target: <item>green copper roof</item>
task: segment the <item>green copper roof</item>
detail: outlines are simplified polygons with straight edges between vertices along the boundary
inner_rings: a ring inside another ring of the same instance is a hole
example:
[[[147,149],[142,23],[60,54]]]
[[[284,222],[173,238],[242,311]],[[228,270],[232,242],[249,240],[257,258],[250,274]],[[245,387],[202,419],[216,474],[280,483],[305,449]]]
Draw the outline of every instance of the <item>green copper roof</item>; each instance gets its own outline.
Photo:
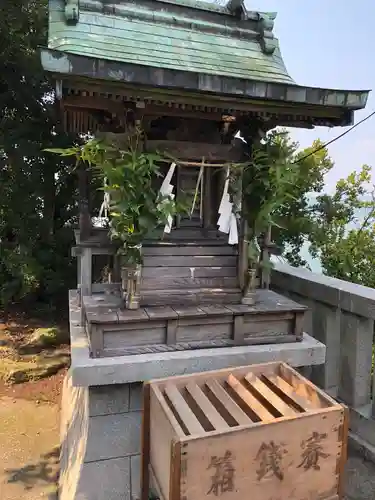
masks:
[[[62,95],[63,80],[69,89],[69,82],[78,78],[90,81],[107,81],[109,86],[119,86],[120,93],[127,88],[159,90],[163,92],[175,92],[174,97],[184,94],[186,98],[211,98],[221,105],[236,101],[235,109],[257,104],[264,107],[272,103],[280,108],[298,124],[333,126],[353,123],[354,111],[366,107],[369,90],[340,90],[300,86],[289,76],[281,56],[277,39],[273,36],[273,27],[276,14],[247,11],[242,0],[229,0],[225,6],[195,0],[49,0],[49,48],[41,50],[41,61],[44,69],[53,74],[59,82],[58,93]]]
[[[94,57],[98,59],[204,74],[278,83],[294,83],[288,74],[281,56],[277,39],[272,35],[273,21],[277,15],[270,13],[247,12],[241,0],[232,0],[224,7],[204,2],[194,2],[190,0],[140,0],[136,3],[131,0],[104,1],[96,0],[50,0],[49,48],[71,54]]]

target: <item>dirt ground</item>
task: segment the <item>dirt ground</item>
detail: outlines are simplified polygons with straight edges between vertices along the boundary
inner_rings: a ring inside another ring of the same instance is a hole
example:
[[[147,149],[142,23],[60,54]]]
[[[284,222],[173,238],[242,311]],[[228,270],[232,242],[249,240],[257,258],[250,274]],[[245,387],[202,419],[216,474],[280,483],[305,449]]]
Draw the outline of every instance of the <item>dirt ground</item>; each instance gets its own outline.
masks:
[[[18,384],[8,385],[0,379],[0,500],[35,500],[40,499],[57,500],[56,491],[59,467],[59,417],[62,383],[67,369],[62,369],[56,374],[43,379]],[[375,484],[375,465],[356,454],[350,453],[346,469],[346,493],[345,500],[374,500]],[[29,338],[35,328],[43,327],[41,321],[26,321],[21,318],[14,318],[6,324],[0,322],[0,363],[7,350],[1,350],[2,342],[8,346],[11,339],[13,352]]]
[[[59,466],[59,422],[60,400],[62,385],[66,370],[62,370],[54,376],[42,380],[9,386],[0,382],[0,500],[33,500],[42,499],[55,500]]]
[[[31,318],[13,310],[6,320],[0,321],[0,500],[17,500],[56,499],[56,489],[59,466],[59,418],[62,384],[67,368],[61,368],[69,363],[68,324],[64,314],[58,320],[47,314],[35,318]],[[52,331],[57,332],[56,337],[48,338],[46,345],[33,341],[37,330],[48,333]],[[23,383],[10,384],[9,381],[20,381],[31,380]]]

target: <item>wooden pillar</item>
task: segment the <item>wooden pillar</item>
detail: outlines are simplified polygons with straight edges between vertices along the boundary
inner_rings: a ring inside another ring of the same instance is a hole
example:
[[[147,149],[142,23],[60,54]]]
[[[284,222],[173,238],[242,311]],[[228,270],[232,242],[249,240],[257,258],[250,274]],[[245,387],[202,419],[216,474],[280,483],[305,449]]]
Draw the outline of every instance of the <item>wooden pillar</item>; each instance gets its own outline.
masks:
[[[82,297],[91,295],[92,287],[92,251],[90,247],[83,247],[80,261],[80,266],[81,276],[80,280],[81,290]]]
[[[273,124],[269,122],[266,124],[260,119],[255,118],[251,119],[247,118],[240,123],[239,124],[239,130],[246,143],[243,144],[244,157],[244,161],[251,161],[254,147],[259,143],[267,130],[273,128]],[[244,280],[245,273],[248,265],[248,244],[243,240],[248,240],[250,236],[250,229],[247,222],[242,216],[240,237],[239,274],[239,278],[241,286]],[[261,259],[267,264],[270,261],[269,248],[266,247],[269,246],[271,242],[271,228],[269,228],[265,236]],[[262,268],[261,277],[261,288],[269,288],[270,274],[269,269]],[[244,210],[245,205],[243,197],[242,198],[242,214]]]
[[[262,253],[261,258],[263,265],[261,272],[261,288],[269,288],[270,282],[270,264],[271,266],[270,257],[270,253],[269,249],[271,242],[271,232],[272,228],[270,224],[264,236],[262,248]]]
[[[242,204],[239,243],[239,255],[238,264],[239,282],[241,289],[244,289],[246,282],[246,273],[248,266],[248,240],[250,235],[248,223],[243,216],[245,205],[243,195],[244,190],[242,181],[241,206]],[[259,138],[259,120],[255,119],[252,121],[248,119],[239,124],[240,132],[246,142],[242,144],[243,150],[243,162],[250,161],[254,145]]]
[[[79,219],[80,241],[82,241],[88,238],[90,234],[91,230],[91,220],[89,208],[89,176],[87,170],[82,164],[78,170],[78,184],[79,198],[78,202],[79,208]]]
[[[241,290],[245,289],[246,283],[246,273],[248,266],[248,243],[247,243],[249,231],[247,221],[243,218],[241,218],[239,238],[239,245],[238,268],[238,279]]]
[[[204,168],[203,181],[203,188],[201,194],[203,201],[203,225],[204,229],[209,229],[212,225],[212,196],[213,192],[212,187],[212,168]]]

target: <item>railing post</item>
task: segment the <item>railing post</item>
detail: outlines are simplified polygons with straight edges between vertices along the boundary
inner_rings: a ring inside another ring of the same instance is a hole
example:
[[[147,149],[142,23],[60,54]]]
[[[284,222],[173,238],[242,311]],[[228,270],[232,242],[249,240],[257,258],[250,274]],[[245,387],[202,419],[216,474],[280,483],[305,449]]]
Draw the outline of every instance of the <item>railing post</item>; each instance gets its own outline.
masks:
[[[371,400],[371,379],[372,349],[374,325],[374,320],[362,317],[346,312],[342,312],[341,319],[341,372],[339,391],[338,395],[345,403],[354,408],[369,404]]]
[[[336,397],[340,381],[340,354],[341,322],[341,310],[336,307],[327,305],[320,302],[316,302],[314,307],[312,335],[326,346],[326,360],[324,365],[317,365],[312,368],[312,378],[315,383],[325,390],[329,391],[332,396]]]

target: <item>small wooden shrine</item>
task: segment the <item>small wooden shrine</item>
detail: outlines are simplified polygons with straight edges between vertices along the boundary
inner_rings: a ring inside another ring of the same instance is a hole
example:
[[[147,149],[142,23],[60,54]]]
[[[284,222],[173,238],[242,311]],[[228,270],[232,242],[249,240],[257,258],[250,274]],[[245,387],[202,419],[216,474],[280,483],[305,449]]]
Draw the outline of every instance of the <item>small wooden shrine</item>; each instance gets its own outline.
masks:
[[[287,73],[273,30],[275,14],[246,10],[243,0],[229,0],[226,6],[191,0],[49,0],[49,47],[40,51],[43,68],[53,76],[65,131],[77,133],[110,134],[114,140],[130,127],[141,124],[144,135],[143,150],[167,153],[177,160],[171,180],[176,198],[186,190],[196,189],[199,195],[192,214],[175,218],[171,232],[158,239],[144,242],[140,310],[121,310],[120,286],[115,260],[110,273],[111,282],[103,282],[103,276],[96,276],[96,256],[115,255],[116,249],[109,239],[107,230],[92,223],[98,212],[86,173],[80,172],[80,225],[76,233],[76,247],[72,250],[78,259],[78,282],[81,291],[82,309],[93,356],[110,355],[226,345],[292,341],[301,339],[304,308],[268,290],[267,276],[259,276],[259,294],[255,305],[241,305],[245,266],[243,225],[236,218],[230,234],[218,230],[219,210],[226,182],[225,165],[248,158],[252,147],[266,132],[277,126],[312,128],[316,126],[345,126],[352,123],[355,110],[365,108],[368,91],[349,91],[298,86]],[[270,242],[265,237],[263,252],[269,252]]]

